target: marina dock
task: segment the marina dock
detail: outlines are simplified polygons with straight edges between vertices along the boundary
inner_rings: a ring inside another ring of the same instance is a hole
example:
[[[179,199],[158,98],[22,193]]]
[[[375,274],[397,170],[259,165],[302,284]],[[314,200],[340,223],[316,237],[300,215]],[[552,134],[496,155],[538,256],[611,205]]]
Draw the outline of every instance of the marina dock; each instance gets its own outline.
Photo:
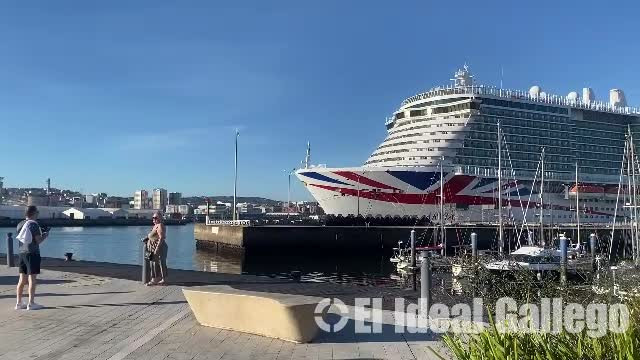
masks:
[[[120,359],[379,359],[436,359],[429,347],[433,347],[441,354],[446,354],[442,343],[432,334],[395,334],[393,328],[393,312],[383,311],[383,334],[355,334],[352,321],[342,333],[323,333],[310,344],[296,344],[260,336],[200,326],[196,321],[182,294],[181,287],[208,284],[222,284],[259,291],[331,297],[338,297],[350,305],[355,297],[383,297],[385,309],[391,308],[394,297],[404,297],[409,301],[417,301],[417,293],[406,290],[382,289],[372,287],[316,283],[299,283],[288,280],[244,275],[235,275],[177,270],[170,270],[172,285],[164,287],[146,287],[139,283],[140,266],[78,261],[66,262],[59,259],[45,258],[43,262],[43,272],[40,277],[37,300],[46,308],[38,311],[13,311],[17,269],[0,266],[0,359]],[[255,319],[259,322],[259,311]]]

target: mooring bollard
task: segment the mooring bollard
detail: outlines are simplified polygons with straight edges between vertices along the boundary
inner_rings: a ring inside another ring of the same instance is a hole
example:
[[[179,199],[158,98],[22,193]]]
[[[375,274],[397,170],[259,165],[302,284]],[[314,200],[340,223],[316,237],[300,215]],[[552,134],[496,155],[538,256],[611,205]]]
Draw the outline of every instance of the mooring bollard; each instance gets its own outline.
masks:
[[[6,252],[7,260],[7,267],[13,267],[15,266],[14,261],[13,246],[13,242],[12,233],[7,233],[7,254]]]
[[[596,234],[591,232],[590,237],[590,250],[592,266],[592,270],[596,272],[596,251],[597,241]]]
[[[478,254],[477,247],[477,235],[474,231],[470,236],[471,240],[472,254],[473,263],[475,264],[477,261]]]
[[[560,235],[560,247],[561,255],[560,272],[561,272],[560,276],[560,280],[562,285],[566,285],[567,279],[567,239],[564,235]]]
[[[415,230],[411,230],[410,237],[410,242],[411,246],[410,251],[410,263],[412,275],[412,288],[414,291],[417,289],[416,272],[416,255],[415,234]]]
[[[431,282],[432,284],[430,261],[429,255],[427,251],[422,251],[421,275],[420,292],[421,309],[423,314],[427,316],[430,309],[431,301]]]
[[[142,261],[142,280],[143,284],[146,284],[150,281],[149,276],[150,278],[149,259],[148,261],[145,255],[146,249],[146,242],[143,242]]]

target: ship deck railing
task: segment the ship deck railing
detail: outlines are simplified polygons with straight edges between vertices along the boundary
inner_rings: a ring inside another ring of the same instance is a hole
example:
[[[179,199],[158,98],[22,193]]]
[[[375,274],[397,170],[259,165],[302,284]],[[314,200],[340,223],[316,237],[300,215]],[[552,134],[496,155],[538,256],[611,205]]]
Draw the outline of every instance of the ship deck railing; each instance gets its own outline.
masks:
[[[486,86],[482,85],[478,86],[454,86],[451,85],[443,87],[437,87],[430,90],[413,96],[403,101],[400,107],[416,101],[438,96],[454,95],[458,94],[463,95],[485,95],[516,100],[522,100],[547,104],[565,106],[575,108],[598,111],[629,115],[640,115],[640,108],[636,107],[622,106],[615,106],[610,103],[601,101],[593,101],[585,102],[581,99],[571,99],[564,96],[549,94],[534,96],[525,91],[519,90],[504,89],[491,86]]]

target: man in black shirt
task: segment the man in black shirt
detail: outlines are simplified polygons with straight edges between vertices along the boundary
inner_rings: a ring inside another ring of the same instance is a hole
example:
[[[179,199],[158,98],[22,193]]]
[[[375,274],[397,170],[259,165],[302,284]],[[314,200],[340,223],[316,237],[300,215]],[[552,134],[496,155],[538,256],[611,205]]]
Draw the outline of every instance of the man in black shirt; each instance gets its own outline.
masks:
[[[17,225],[17,230],[19,241],[19,281],[17,285],[17,302],[15,307],[16,311],[21,309],[34,310],[42,308],[42,306],[34,302],[37,276],[40,272],[40,266],[41,260],[39,246],[48,236],[48,232],[42,232],[40,227],[36,221],[39,212],[35,206],[28,206],[25,214],[26,219]],[[23,290],[28,278],[29,303],[25,306],[22,299]],[[23,231],[24,226],[29,227]],[[28,231],[29,235],[25,235]]]

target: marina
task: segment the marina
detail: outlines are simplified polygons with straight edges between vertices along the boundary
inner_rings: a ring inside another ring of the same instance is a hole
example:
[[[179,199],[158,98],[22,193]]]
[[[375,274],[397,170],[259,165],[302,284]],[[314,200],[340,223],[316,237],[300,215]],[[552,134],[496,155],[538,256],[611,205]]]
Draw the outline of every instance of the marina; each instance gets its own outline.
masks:
[[[169,226],[167,240],[169,247],[168,266],[174,269],[291,278],[293,273],[299,273],[303,279],[314,282],[349,283],[386,288],[408,287],[408,272],[399,271],[396,263],[392,262],[395,249],[402,248],[407,255],[411,231],[415,230],[418,261],[421,249],[429,249],[437,240],[439,227],[367,227],[266,226],[232,227],[234,231],[255,231],[250,235],[258,238],[246,243],[247,247],[231,246],[232,241],[221,239],[198,240],[197,226],[207,227],[203,224],[190,224],[183,226]],[[65,253],[73,253],[73,259],[119,264],[140,265],[142,253],[140,239],[145,236],[149,228],[145,226],[135,227],[67,227],[53,228],[51,238],[41,246],[43,256],[54,258],[63,258]],[[446,262],[433,262],[440,272],[451,273],[451,265],[471,255],[471,233],[477,233],[477,249],[496,258],[497,232],[495,227],[463,226],[447,227],[448,246]],[[597,253],[605,262],[608,245],[607,239],[612,229],[583,226],[581,246],[584,252],[590,252],[589,236],[592,232],[598,236]],[[627,235],[626,242],[630,245],[629,229],[619,227],[616,231],[613,262],[624,256],[623,239]],[[506,250],[516,251],[518,245],[512,236],[518,230],[511,226],[504,226]],[[576,227],[555,229],[550,239],[564,232],[569,237],[576,233]],[[6,252],[6,241],[1,241],[0,252]],[[439,248],[431,248],[432,252],[440,254]],[[450,285],[450,280],[448,275],[442,278]],[[217,240],[225,243],[219,246]],[[625,252],[631,253],[630,247]]]

